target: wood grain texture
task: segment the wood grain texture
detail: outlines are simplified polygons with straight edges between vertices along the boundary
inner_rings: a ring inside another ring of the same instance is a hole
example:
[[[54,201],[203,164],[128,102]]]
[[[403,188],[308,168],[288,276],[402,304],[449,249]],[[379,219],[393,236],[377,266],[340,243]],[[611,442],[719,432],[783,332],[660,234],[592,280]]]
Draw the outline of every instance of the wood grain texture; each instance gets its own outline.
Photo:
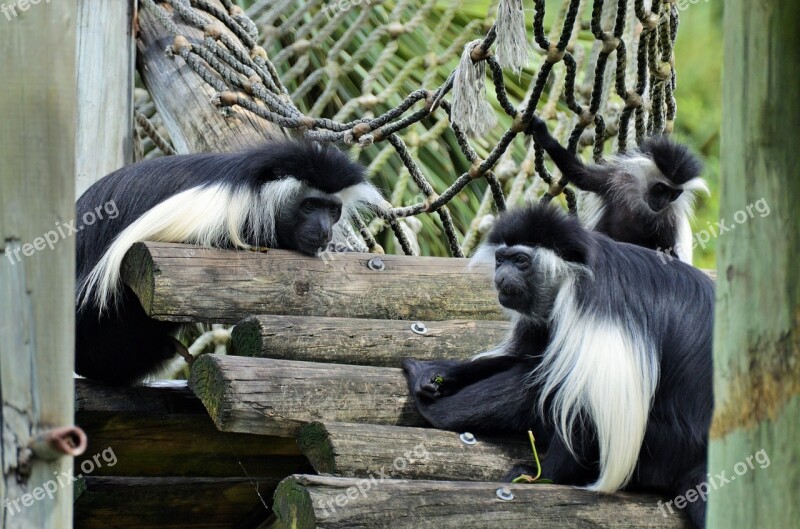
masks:
[[[92,472],[93,476],[149,476],[158,477],[181,476],[218,477],[263,477],[282,478],[301,469],[310,470],[310,465],[291,438],[220,432],[209,417],[202,404],[187,387],[185,381],[160,382],[138,387],[123,388],[103,386],[84,379],[76,379],[76,423],[84,429],[90,439],[86,454],[75,459],[76,474],[80,472],[80,465],[105,451],[107,459],[116,459],[114,465],[104,463]]]
[[[0,432],[0,498],[29,503],[20,510],[1,509],[0,525],[3,529],[28,528],[65,529],[71,527],[72,499],[68,493],[32,502],[31,492],[52,478],[54,473],[68,472],[73,462],[66,456],[53,461],[32,457],[28,447],[33,437],[52,428],[73,425],[74,272],[75,268],[74,239],[60,237],[56,227],[73,222],[75,185],[77,0],[63,0],[56,2],[2,2],[5,12],[0,15],[0,78],[3,84],[0,106]]]
[[[229,529],[233,527],[255,527],[259,522],[268,518],[271,499],[277,484],[276,480],[237,478],[186,478],[98,477],[90,475],[84,478],[86,487],[75,503],[75,527],[82,529],[161,529],[166,528]]]
[[[422,479],[476,481],[498,481],[516,464],[533,464],[533,456],[526,435],[501,438],[476,435],[476,444],[466,444],[459,437],[459,433],[431,429],[378,425],[329,422],[325,423],[315,422],[304,427],[298,436],[298,444],[318,473],[343,477],[387,476],[394,479]]]
[[[251,317],[237,324],[232,331],[233,348],[236,355],[316,362],[393,367],[400,367],[403,357],[413,357],[419,359],[466,359],[477,353],[487,350],[499,344],[511,328],[510,322],[470,320],[424,321],[425,334],[417,334],[412,329],[413,321],[269,315]]]
[[[409,396],[405,379],[400,369],[313,363],[230,356],[203,355],[193,365],[189,386],[204,404],[215,424],[222,431],[294,437],[306,423],[319,420],[328,421],[417,426],[425,424]]]
[[[187,245],[145,242],[133,245],[122,267],[123,280],[134,290],[148,314],[157,319],[182,322],[190,321],[237,322],[252,314],[266,314],[434,321],[454,319],[506,319],[499,306],[486,267],[467,270],[467,259],[420,257],[350,253],[337,254],[331,259],[314,258],[283,250],[263,252],[206,249]],[[371,270],[367,263],[374,257],[381,258],[386,268],[382,271]]]
[[[790,0],[731,0],[724,3],[723,118],[720,172],[724,177],[720,202],[720,219],[729,230],[719,236],[717,258],[718,282],[714,340],[714,411],[709,444],[709,472],[725,472],[737,482],[709,496],[708,527],[797,527],[800,516],[798,493],[800,482],[800,348],[800,183],[799,175],[800,101],[797,88],[800,84],[800,34],[796,28],[800,15],[800,3]]]
[[[78,65],[78,116],[76,152],[76,198],[95,182],[110,172],[133,162],[135,58],[135,40],[136,0],[79,0]]]
[[[458,482],[411,480],[374,480],[301,475],[288,478],[279,485],[275,494],[274,507],[277,516],[285,526],[300,529],[365,529],[387,527],[402,529],[434,528],[439,529],[513,529],[526,528],[549,529],[688,529],[688,525],[681,516],[663,517],[657,507],[658,496],[625,494],[604,495],[576,488],[550,485],[520,485],[486,482]],[[515,497],[510,501],[499,500],[496,493],[499,487],[508,487]]]
[[[280,127],[266,121],[239,107],[233,107],[228,117],[210,102],[216,91],[191,69],[180,56],[169,57],[164,52],[165,48],[172,45],[173,39],[148,9],[142,7],[139,12],[138,53],[138,70],[170,135],[174,147],[179,154],[202,152],[228,152],[239,151],[275,137],[283,137],[284,133]],[[204,40],[202,30],[189,25],[180,17],[173,15],[172,20],[190,43],[200,43]],[[211,0],[212,5],[222,11],[226,11],[218,0]],[[166,3],[156,3],[171,14],[173,9]],[[222,28],[224,32],[229,33],[228,28]]]

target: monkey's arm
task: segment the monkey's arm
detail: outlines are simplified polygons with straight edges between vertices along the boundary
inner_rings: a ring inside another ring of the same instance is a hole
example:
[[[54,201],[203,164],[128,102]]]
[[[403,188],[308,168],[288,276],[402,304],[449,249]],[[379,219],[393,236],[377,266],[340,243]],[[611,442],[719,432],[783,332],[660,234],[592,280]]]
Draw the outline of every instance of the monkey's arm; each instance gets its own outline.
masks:
[[[534,115],[526,133],[532,135],[536,142],[543,147],[559,169],[568,180],[580,189],[601,194],[605,193],[608,174],[603,168],[596,166],[586,166],[579,158],[564,147],[549,133],[546,123],[538,117]]]
[[[515,357],[506,355],[462,361],[435,361],[425,362],[408,359],[403,362],[404,369],[410,380],[413,375],[416,386],[410,389],[415,392],[422,398],[428,397],[432,399],[442,396],[454,394],[465,387],[494,374],[508,369],[520,360]]]
[[[419,412],[435,427],[452,431],[523,432],[534,428],[538,446],[545,447],[549,438],[543,430],[535,412],[535,391],[528,382],[528,376],[533,368],[532,360],[516,357],[505,357],[504,362],[497,358],[490,358],[471,361],[427,361],[407,360],[404,364],[404,370],[408,380],[409,389]],[[462,384],[459,390],[449,394],[437,393],[433,394],[424,387],[437,374],[447,380],[452,367],[457,376],[467,374],[460,382],[470,379],[469,384]],[[481,367],[486,368],[481,378]],[[464,371],[465,367],[474,368]]]

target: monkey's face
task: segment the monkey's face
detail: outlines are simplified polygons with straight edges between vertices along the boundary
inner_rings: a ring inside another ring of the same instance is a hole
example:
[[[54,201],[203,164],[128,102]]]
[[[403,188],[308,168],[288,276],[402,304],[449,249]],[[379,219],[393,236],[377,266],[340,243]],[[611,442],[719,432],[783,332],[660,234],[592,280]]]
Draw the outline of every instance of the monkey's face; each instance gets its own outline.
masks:
[[[495,252],[495,285],[501,305],[528,317],[540,320],[546,320],[551,310],[558,291],[566,276],[567,264],[550,251],[542,248],[534,248],[518,245],[516,246],[499,246]]]
[[[311,256],[325,250],[332,241],[334,225],[340,220],[342,212],[342,200],[332,194],[316,193],[300,197],[280,214],[277,229],[278,247],[285,249],[295,250]]]
[[[683,192],[683,189],[670,186],[662,182],[658,182],[649,187],[646,197],[647,203],[651,210],[657,213],[662,211],[668,207],[673,202],[679,198]]]

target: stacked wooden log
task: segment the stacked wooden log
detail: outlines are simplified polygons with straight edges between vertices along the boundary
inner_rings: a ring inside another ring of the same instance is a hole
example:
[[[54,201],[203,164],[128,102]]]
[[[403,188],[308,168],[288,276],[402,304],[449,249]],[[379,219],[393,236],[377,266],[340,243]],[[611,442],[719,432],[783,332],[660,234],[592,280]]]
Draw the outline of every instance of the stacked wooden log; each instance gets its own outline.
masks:
[[[372,255],[348,253],[318,260],[283,251],[230,252],[159,243],[136,244],[126,259],[122,275],[152,317],[169,321],[235,322],[231,356],[206,355],[195,361],[187,387],[181,382],[115,392],[87,384],[79,386],[79,416],[96,444],[116,447],[119,463],[109,475],[86,477],[88,505],[101,506],[107,492],[123,488],[141,502],[143,510],[164,513],[164,502],[182,523],[196,527],[256,527],[259,516],[263,527],[333,528],[422,527],[542,527],[685,527],[682,517],[662,517],[655,497],[629,494],[601,495],[574,488],[549,485],[508,485],[497,481],[512,465],[533,460],[527,438],[489,437],[430,429],[414,407],[399,366],[403,358],[467,358],[498,343],[509,327],[495,300],[487,269],[467,269],[465,260]],[[170,526],[170,518],[156,525],[144,516],[134,525],[129,504],[116,527]]]

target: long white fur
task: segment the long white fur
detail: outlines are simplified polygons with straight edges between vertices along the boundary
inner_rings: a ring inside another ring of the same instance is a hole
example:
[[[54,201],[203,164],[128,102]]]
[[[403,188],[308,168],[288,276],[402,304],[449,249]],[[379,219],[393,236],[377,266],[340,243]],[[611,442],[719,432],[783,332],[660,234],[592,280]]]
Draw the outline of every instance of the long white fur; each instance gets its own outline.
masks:
[[[636,322],[620,322],[582,311],[578,308],[575,293],[577,280],[592,273],[586,267],[566,262],[548,249],[536,248],[533,266],[545,272],[546,281],[552,281],[560,286],[548,323],[553,332],[538,369],[530,374],[531,381],[542,388],[538,404],[541,415],[545,413],[544,402],[552,394],[552,419],[567,447],[573,454],[572,433],[576,421],[588,421],[596,429],[600,452],[600,476],[588,489],[603,492],[613,492],[625,486],[634,472],[644,437],[649,413],[659,377],[656,347],[638,329]],[[469,265],[493,263],[497,245],[484,244],[475,253]],[[510,334],[496,348],[478,355],[472,359],[502,356],[506,353]],[[525,316],[514,312],[514,321]]]
[[[596,430],[600,454],[600,474],[597,481],[587,487],[592,491],[612,492],[624,486],[633,474],[644,437],[649,412],[659,376],[658,357],[653,345],[639,331],[636,322],[618,321],[583,311],[577,306],[575,291],[577,279],[584,271],[573,268],[560,288],[550,316],[551,339],[543,354],[542,363],[532,375],[532,382],[541,386],[539,409],[543,414],[545,400],[552,396],[552,419],[568,449],[574,453],[572,434],[576,421],[589,421]]]
[[[258,191],[252,191],[241,187],[235,188],[223,183],[195,187],[172,196],[146,212],[118,235],[79,288],[77,301],[81,307],[93,299],[101,313],[114,304],[119,293],[121,263],[133,243],[144,241],[177,242],[213,247],[230,241],[233,246],[244,249],[249,247],[243,241],[246,226],[257,232],[249,234],[263,246],[274,246],[276,242],[275,221],[283,205],[290,202],[291,198],[307,188],[307,184],[293,177],[287,177],[265,183]],[[353,213],[370,205],[374,208],[383,209],[386,203],[378,190],[365,182],[344,189],[336,194],[343,200],[342,217],[334,228],[333,243],[349,247],[346,228]]]

